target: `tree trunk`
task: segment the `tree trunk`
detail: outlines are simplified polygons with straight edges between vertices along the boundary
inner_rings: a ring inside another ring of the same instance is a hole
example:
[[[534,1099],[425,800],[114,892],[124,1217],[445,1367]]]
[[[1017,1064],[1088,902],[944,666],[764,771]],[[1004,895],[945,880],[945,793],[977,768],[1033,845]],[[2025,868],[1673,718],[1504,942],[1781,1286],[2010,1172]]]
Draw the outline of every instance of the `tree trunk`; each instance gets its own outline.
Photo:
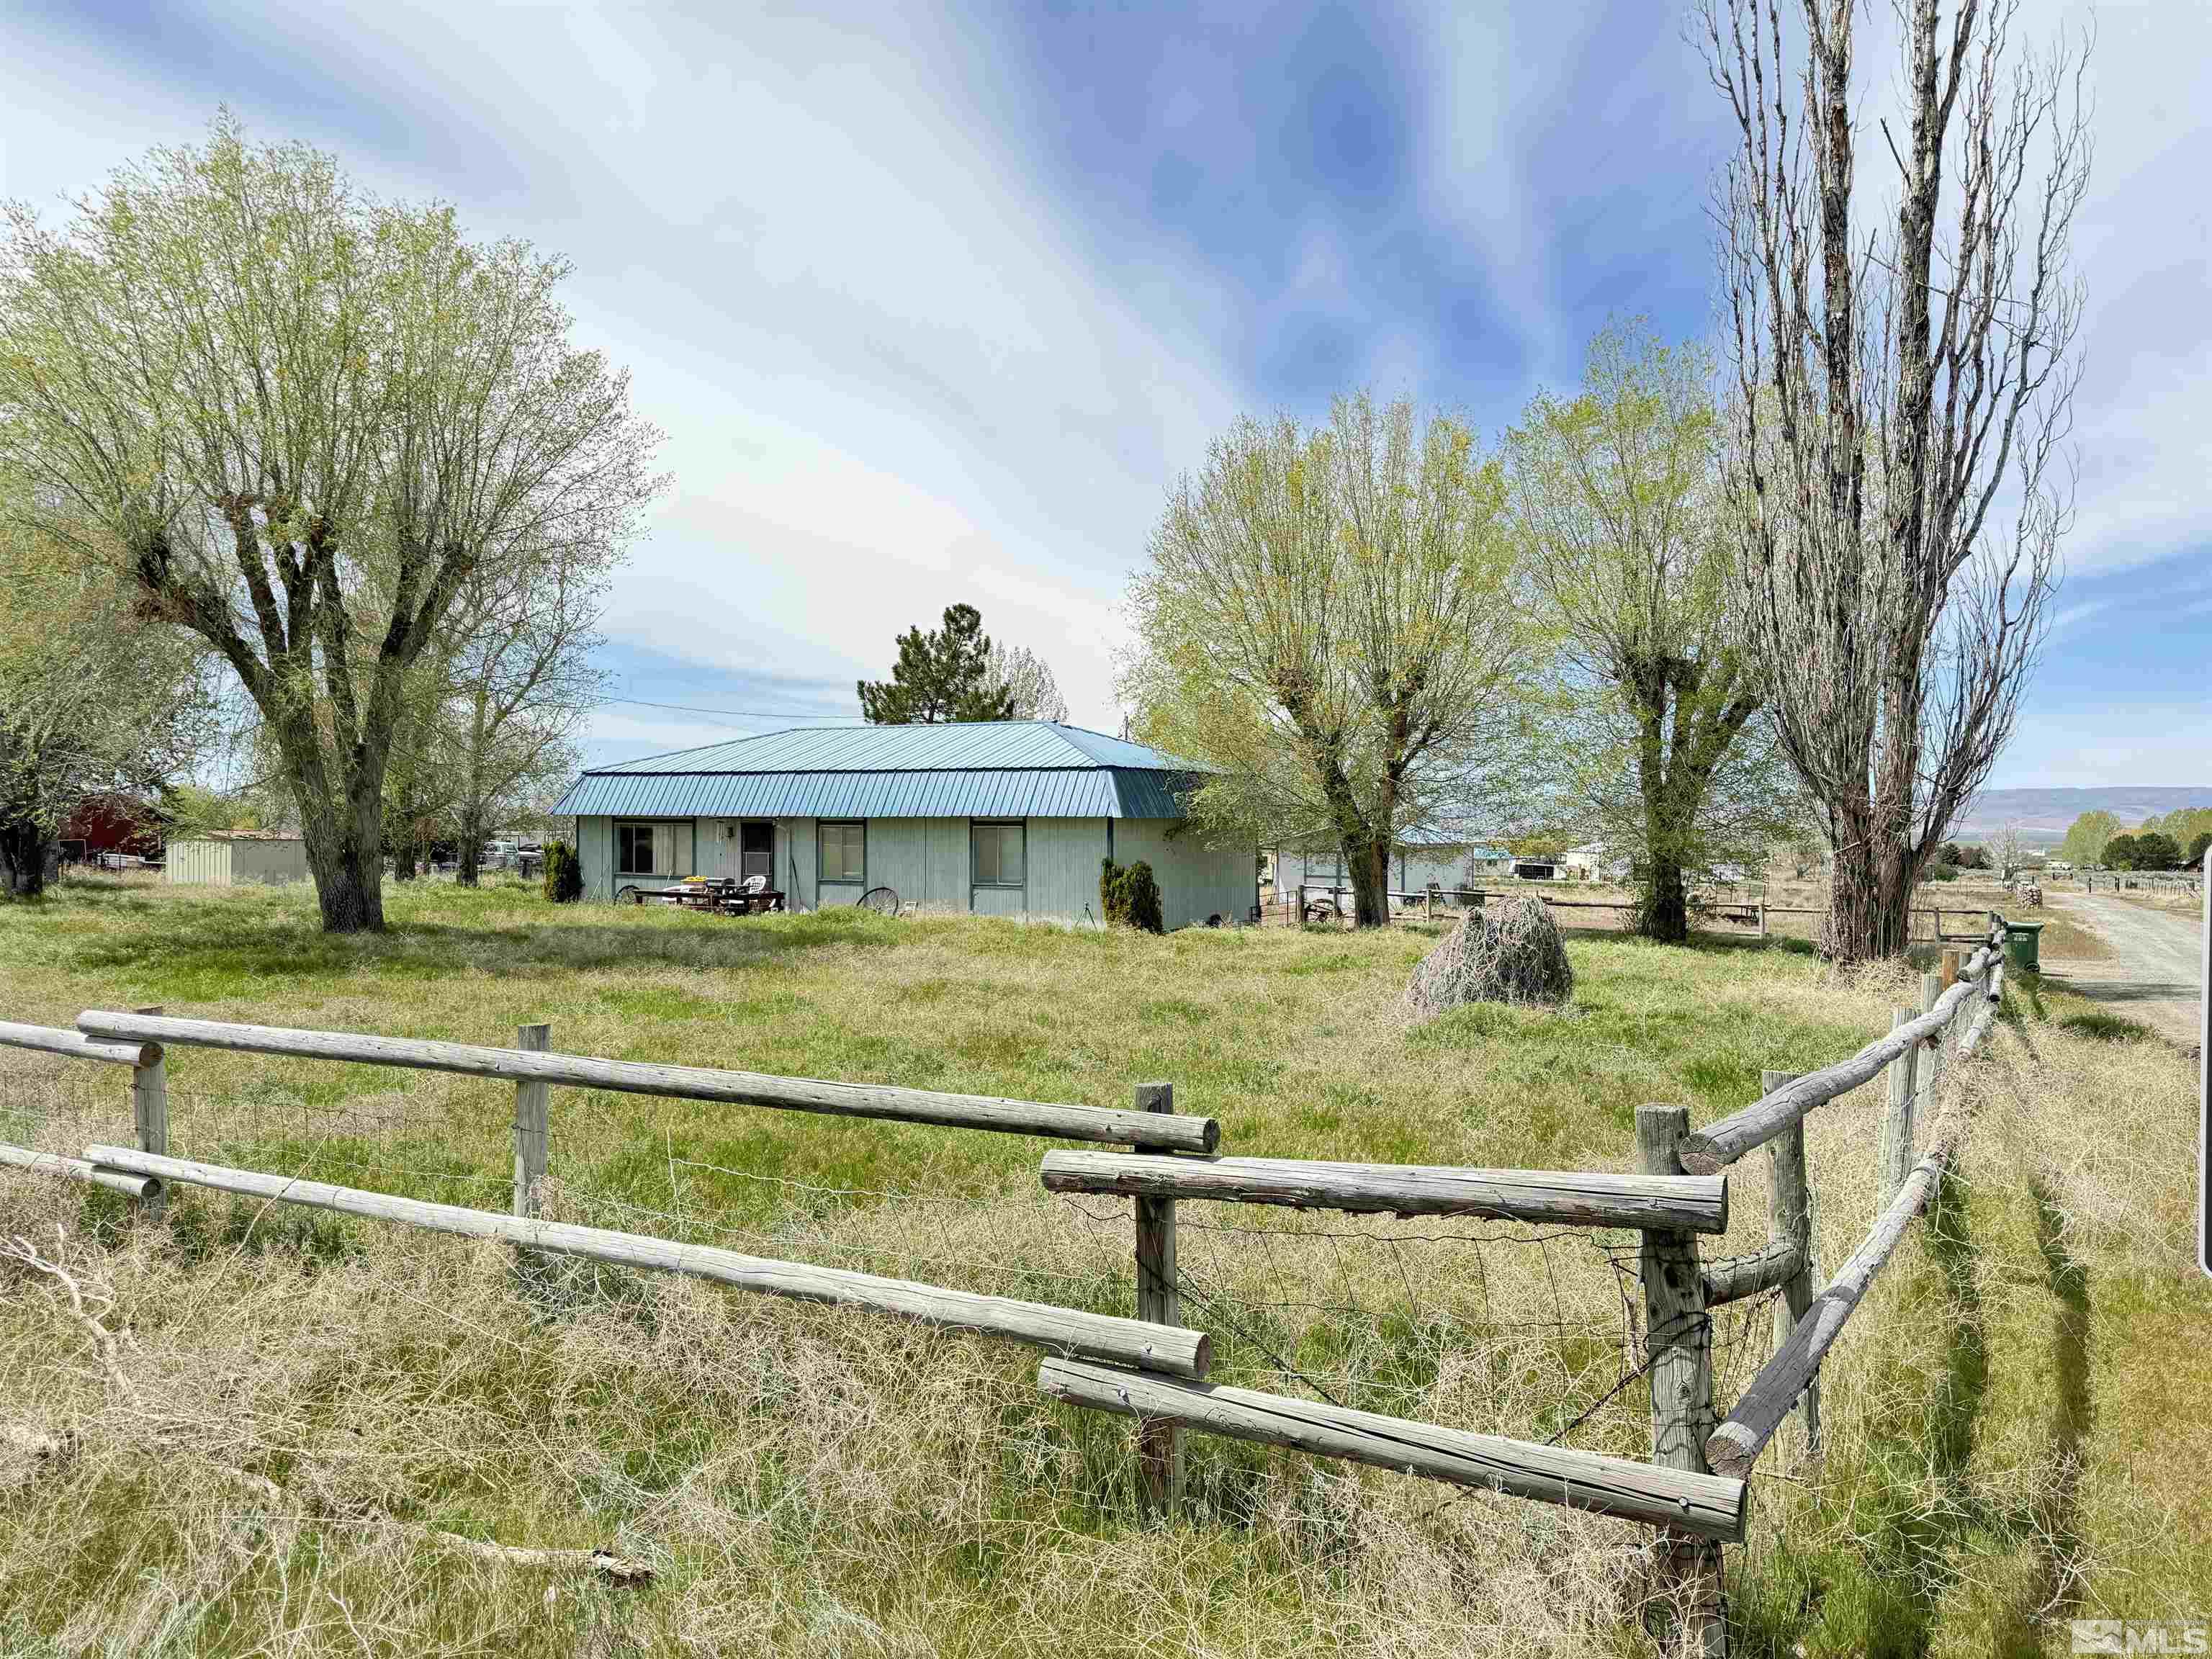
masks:
[[[1363,928],[1386,925],[1389,919],[1387,892],[1389,844],[1386,842],[1347,843],[1343,849],[1346,864],[1352,884],[1355,910],[1355,926]]]
[[[323,928],[327,933],[382,932],[381,770],[363,765],[356,775],[346,807],[334,812],[327,801],[301,798],[299,802],[305,851],[315,880]]]
[[[0,878],[10,897],[33,899],[41,896],[46,886],[50,843],[43,829],[33,819],[11,817],[0,822]]]
[[[1876,836],[1863,827],[1838,839],[1831,884],[1831,908],[1820,939],[1821,953],[1841,963],[1852,964],[1903,955],[1910,945],[1911,896],[1921,868],[1909,845]]]
[[[1658,942],[1672,944],[1685,943],[1688,935],[1686,882],[1680,861],[1654,855],[1647,860],[1638,930],[1642,935]]]
[[[456,880],[458,885],[472,888],[478,885],[483,832],[483,818],[480,810],[472,804],[464,808],[460,819]]]
[[[397,882],[412,881],[417,874],[419,861],[419,840],[417,829],[410,823],[402,833],[394,851],[394,876]]]

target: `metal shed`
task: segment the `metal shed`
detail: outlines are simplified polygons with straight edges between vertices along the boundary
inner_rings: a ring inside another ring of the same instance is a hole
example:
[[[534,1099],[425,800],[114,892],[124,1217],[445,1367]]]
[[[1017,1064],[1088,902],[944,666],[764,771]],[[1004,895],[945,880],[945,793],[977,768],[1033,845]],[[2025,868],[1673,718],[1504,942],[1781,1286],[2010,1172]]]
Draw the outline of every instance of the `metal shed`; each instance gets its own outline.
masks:
[[[167,852],[166,875],[169,884],[215,885],[276,884],[308,880],[310,872],[301,837],[264,831],[231,831],[171,842]]]
[[[605,900],[647,896],[690,877],[763,877],[798,909],[856,901],[874,887],[893,888],[902,904],[933,909],[1080,921],[1097,915],[1101,859],[1150,862],[1161,889],[1167,927],[1245,920],[1257,902],[1256,848],[1207,846],[1187,823],[1183,802],[1203,767],[1139,744],[1058,723],[1012,721],[926,726],[866,726],[780,732],[592,770],[581,776],[553,810],[574,818],[586,896]]]
[[[1389,865],[1388,890],[1403,894],[1421,893],[1432,884],[1446,891],[1480,888],[1512,877],[1514,862],[1508,852],[1471,836],[1443,830],[1407,830],[1395,843]],[[1281,848],[1273,854],[1277,897],[1294,899],[1298,887],[1309,887],[1314,898],[1333,890],[1337,908],[1349,915],[1352,908],[1350,879],[1340,849]]]

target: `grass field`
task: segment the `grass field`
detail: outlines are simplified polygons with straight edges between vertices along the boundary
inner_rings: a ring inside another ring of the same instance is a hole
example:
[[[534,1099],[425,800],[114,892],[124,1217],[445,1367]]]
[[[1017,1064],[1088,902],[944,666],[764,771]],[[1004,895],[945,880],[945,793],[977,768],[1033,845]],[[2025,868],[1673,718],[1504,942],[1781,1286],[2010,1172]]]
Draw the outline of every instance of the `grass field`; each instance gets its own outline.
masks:
[[[1640,1651],[1641,1529],[1193,1437],[1189,1516],[1150,1526],[1132,1500],[1127,1426],[1041,1402],[1024,1352],[881,1320],[616,1273],[520,1273],[500,1250],[191,1195],[156,1230],[97,1194],[0,1177],[0,1231],[70,1278],[93,1326],[46,1267],[1,1261],[0,1652],[149,1653],[1389,1654]],[[1189,932],[1164,939],[984,921],[834,915],[742,921],[544,902],[520,887],[392,889],[386,936],[325,939],[307,895],[89,884],[0,912],[0,1017],[60,1024],[103,1005],[495,1043],[538,1018],[577,1051],[1108,1105],[1159,1077],[1241,1153],[1549,1167],[1626,1168],[1639,1101],[1681,1101],[1703,1121],[1751,1099],[1762,1067],[1808,1070],[1866,1041],[1913,988],[1902,975],[1835,975],[1802,949],[1574,939],[1577,994],[1565,1015],[1480,1008],[1411,1028],[1397,998],[1429,933]],[[1730,1553],[1739,1652],[2063,1652],[2066,1615],[2172,1616],[2212,1604],[2212,1530],[2196,1474],[2212,1459],[2210,1298],[2188,1265],[2190,1068],[2132,1027],[2026,985],[1969,1089],[1979,1117],[1936,1226],[1915,1232],[1830,1364],[1826,1455],[1808,1461],[1789,1429],[1758,1480],[1753,1546]],[[1620,1239],[1184,1206],[1188,1320],[1215,1333],[1218,1376],[1501,1432],[1638,1455],[1645,1407],[1626,1372]],[[1133,1304],[1127,1206],[1042,1195],[1033,1140],[556,1090],[552,1133],[556,1212],[976,1289],[1126,1313]],[[178,1149],[503,1208],[512,1091],[466,1079],[176,1050],[169,1068]],[[116,1073],[0,1056],[0,1135],[64,1146],[131,1126]],[[1840,1263],[1869,1220],[1875,1098],[1863,1090],[1810,1125],[1823,1264]],[[641,1590],[486,1559],[450,1538],[616,1549],[658,1570]],[[1765,1350],[1764,1310],[1718,1328],[1723,1407]],[[1764,1242],[1764,1159],[1735,1170],[1730,1250]]]

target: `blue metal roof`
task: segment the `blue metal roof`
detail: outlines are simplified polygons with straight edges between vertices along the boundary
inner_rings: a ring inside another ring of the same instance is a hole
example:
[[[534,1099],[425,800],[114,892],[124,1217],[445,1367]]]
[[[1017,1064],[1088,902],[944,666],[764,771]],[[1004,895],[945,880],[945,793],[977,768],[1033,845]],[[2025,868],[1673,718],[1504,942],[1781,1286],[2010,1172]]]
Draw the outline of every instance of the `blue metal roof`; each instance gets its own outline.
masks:
[[[929,726],[874,726],[781,732],[597,769],[585,774],[553,809],[557,815],[666,817],[1180,817],[1185,814],[1181,795],[1204,767],[1136,744],[1049,722],[996,722]]]

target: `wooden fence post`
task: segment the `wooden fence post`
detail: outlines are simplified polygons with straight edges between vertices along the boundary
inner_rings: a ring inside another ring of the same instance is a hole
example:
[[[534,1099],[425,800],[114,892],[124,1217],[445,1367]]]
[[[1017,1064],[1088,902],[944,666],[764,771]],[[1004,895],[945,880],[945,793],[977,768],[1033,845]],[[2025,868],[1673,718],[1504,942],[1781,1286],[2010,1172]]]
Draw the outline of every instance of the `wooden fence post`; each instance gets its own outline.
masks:
[[[1878,1211],[1887,1207],[1910,1172],[1913,1160],[1917,1044],[1893,1059],[1887,1068],[1887,1104],[1878,1144]],[[1893,1031],[1911,1023],[1917,1016],[1910,1007],[1893,1009]]]
[[[1768,1145],[1771,1238],[1792,1244],[1799,1255],[1799,1271],[1785,1282],[1773,1311],[1774,1342],[1778,1351],[1812,1304],[1817,1278],[1812,1192],[1807,1170],[1803,1121],[1800,1120]],[[1808,1456],[1817,1457],[1820,1451],[1820,1385],[1816,1373],[1801,1400]],[[1768,1069],[1762,1072],[1762,1096],[1794,1079],[1794,1073]]]
[[[1948,1059],[1945,1048],[1945,1032],[1940,1030],[1923,1045],[1925,1060],[1919,1076],[1919,1093],[1924,1096],[1933,1093]],[[1931,1013],[1941,996],[1942,988],[1940,973],[1931,970],[1923,974],[1921,986],[1921,1013]]]
[[[1956,947],[1946,947],[1941,952],[1940,983],[1943,989],[1948,989],[1958,981],[1961,963],[1960,951]]]
[[[512,1214],[522,1218],[537,1218],[540,1212],[541,1186],[549,1167],[549,1115],[550,1084],[527,1080],[516,1083],[514,1127],[514,1184]],[[531,1052],[546,1052],[550,1048],[550,1023],[518,1026],[516,1048]]]
[[[1654,1465],[1697,1473],[1710,1473],[1703,1445],[1717,1424],[1712,1405],[1710,1328],[1694,1234],[1675,1229],[1644,1229],[1641,1237],[1640,1269],[1644,1297]],[[1717,1656],[1726,1651],[1720,1544],[1673,1528],[1662,1528],[1657,1542],[1656,1616],[1670,1623],[1676,1609],[1682,1610],[1681,1643],[1686,1652]],[[1680,1176],[1678,1145],[1687,1132],[1687,1109],[1662,1103],[1639,1105],[1636,1122],[1640,1170],[1647,1175]]]
[[[132,1097],[136,1139],[140,1151],[166,1157],[169,1151],[168,1109],[166,1085],[166,1061],[162,1050],[156,1047],[151,1062],[133,1067]],[[167,1200],[164,1192],[143,1201],[145,1212],[157,1220],[165,1214]],[[163,1012],[160,1004],[135,1009],[138,1014],[158,1016]]]
[[[1176,1257],[1176,1200],[1171,1197],[1135,1197],[1136,1317],[1167,1326],[1181,1326]],[[1182,1431],[1176,1423],[1158,1419],[1140,1419],[1137,1432],[1139,1498],[1147,1513],[1162,1517],[1172,1516],[1181,1505],[1183,1471]],[[1135,1086],[1134,1108],[1144,1112],[1170,1114],[1175,1110],[1172,1084],[1160,1081]]]

